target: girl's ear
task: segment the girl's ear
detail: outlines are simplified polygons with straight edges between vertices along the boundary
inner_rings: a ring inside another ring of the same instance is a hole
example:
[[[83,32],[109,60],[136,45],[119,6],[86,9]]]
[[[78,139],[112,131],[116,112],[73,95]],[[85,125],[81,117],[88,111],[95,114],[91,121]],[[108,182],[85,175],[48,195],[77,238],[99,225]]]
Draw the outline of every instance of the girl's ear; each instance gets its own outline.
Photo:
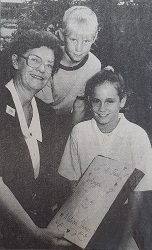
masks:
[[[59,39],[60,37],[61,41],[65,42],[64,41],[64,32],[62,28],[61,27],[58,31]]]
[[[15,69],[18,69],[18,56],[15,54],[13,54],[12,57],[12,64]]]
[[[120,109],[121,109],[125,106],[127,98],[127,95],[126,95],[121,99],[120,104]]]

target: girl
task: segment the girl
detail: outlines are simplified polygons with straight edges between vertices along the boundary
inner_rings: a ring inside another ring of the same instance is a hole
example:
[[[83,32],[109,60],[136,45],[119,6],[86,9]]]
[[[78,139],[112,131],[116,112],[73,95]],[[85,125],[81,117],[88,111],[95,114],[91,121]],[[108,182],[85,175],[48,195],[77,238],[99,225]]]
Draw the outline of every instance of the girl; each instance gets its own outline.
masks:
[[[125,105],[127,97],[123,78],[111,70],[104,69],[96,74],[87,82],[85,94],[87,102],[91,111],[93,118],[90,120],[79,123],[73,129],[66,145],[59,169],[59,173],[63,176],[72,181],[77,182],[81,177],[96,155],[101,155],[115,159],[129,164],[133,171],[136,168],[141,170],[145,175],[136,188],[135,191],[143,191],[151,189],[152,181],[152,166],[151,168],[152,156],[151,145],[146,132],[139,126],[128,121],[120,111]],[[115,223],[118,218],[123,221],[119,213],[119,217],[115,219],[113,232],[111,226],[107,229],[105,237],[108,241],[107,243],[105,239],[99,244],[104,246],[99,249],[111,249],[110,246],[114,249],[118,249],[118,242],[122,236],[122,228]],[[96,245],[92,247],[98,250],[99,240],[95,240]],[[109,242],[109,238],[115,240],[110,244]],[[108,229],[111,232],[108,238],[107,233]],[[117,236],[120,236],[118,240]]]

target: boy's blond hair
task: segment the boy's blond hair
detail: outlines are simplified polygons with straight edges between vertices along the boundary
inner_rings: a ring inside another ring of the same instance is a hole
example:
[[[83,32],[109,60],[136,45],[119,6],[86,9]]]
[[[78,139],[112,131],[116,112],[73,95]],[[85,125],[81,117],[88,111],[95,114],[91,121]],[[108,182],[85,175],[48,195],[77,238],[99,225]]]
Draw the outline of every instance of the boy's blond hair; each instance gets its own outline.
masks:
[[[69,25],[69,24],[72,20],[73,23],[73,21],[79,24],[87,24],[91,29],[93,28],[95,33],[99,32],[98,31],[98,22],[96,14],[89,8],[85,6],[74,6],[65,11],[65,13],[63,17],[62,26],[63,31],[65,34],[68,29]]]

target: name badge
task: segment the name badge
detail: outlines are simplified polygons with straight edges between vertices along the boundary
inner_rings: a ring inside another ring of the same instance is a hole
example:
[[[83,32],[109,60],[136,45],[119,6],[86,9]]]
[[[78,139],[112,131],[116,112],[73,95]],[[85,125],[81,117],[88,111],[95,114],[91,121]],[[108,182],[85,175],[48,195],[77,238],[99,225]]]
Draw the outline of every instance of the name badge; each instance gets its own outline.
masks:
[[[15,109],[11,107],[8,105],[6,107],[6,113],[7,113],[12,116],[15,117]]]

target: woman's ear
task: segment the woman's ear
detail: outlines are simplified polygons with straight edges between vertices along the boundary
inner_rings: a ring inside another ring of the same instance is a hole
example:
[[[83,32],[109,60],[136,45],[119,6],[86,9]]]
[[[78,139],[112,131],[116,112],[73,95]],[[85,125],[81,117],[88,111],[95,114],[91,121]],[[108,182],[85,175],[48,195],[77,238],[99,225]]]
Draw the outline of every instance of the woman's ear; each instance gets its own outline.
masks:
[[[18,69],[18,56],[15,54],[13,54],[12,57],[12,64],[15,69]]]
[[[58,31],[59,39],[60,37],[61,41],[65,42],[64,41],[64,31],[61,27]]]
[[[127,95],[126,95],[121,99],[120,104],[120,109],[124,108],[125,105],[127,100]]]

